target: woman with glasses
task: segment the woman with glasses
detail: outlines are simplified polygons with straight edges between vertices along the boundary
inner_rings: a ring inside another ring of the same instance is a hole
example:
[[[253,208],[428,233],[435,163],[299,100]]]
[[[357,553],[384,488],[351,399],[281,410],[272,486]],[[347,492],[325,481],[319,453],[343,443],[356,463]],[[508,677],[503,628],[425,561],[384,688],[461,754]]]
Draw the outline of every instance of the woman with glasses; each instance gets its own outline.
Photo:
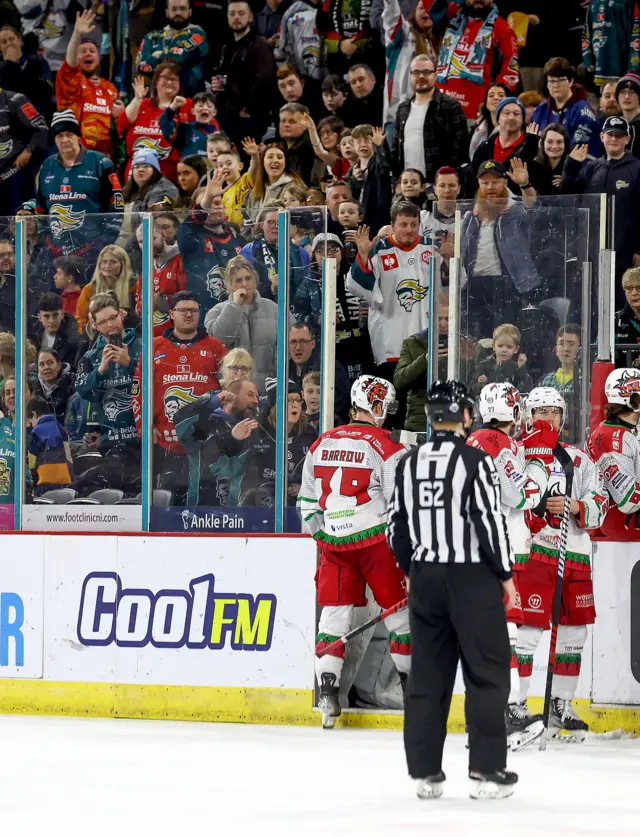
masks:
[[[231,382],[239,380],[247,380],[251,381],[253,378],[253,359],[249,352],[241,348],[236,348],[229,351],[224,357],[220,366],[219,380],[222,389],[226,389]]]

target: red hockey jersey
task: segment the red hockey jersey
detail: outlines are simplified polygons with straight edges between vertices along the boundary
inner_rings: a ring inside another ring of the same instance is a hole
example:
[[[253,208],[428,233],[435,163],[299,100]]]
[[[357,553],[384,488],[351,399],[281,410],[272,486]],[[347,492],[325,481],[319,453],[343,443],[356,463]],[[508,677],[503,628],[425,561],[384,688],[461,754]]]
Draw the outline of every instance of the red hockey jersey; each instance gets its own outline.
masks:
[[[186,279],[181,254],[177,254],[164,263],[154,265],[153,287],[154,297],[163,296],[169,301],[173,294],[186,289]],[[154,337],[162,336],[165,330],[171,326],[171,321],[169,314],[154,308],[153,321]],[[140,277],[135,286],[135,310],[138,315],[142,315],[142,277]]]
[[[56,93],[57,109],[61,111],[68,108],[73,111],[80,125],[83,142],[87,148],[101,152],[113,159],[114,149],[111,134],[111,112],[114,101],[118,98],[118,91],[112,83],[102,78],[87,78],[79,67],[71,68],[65,60],[56,74]]]

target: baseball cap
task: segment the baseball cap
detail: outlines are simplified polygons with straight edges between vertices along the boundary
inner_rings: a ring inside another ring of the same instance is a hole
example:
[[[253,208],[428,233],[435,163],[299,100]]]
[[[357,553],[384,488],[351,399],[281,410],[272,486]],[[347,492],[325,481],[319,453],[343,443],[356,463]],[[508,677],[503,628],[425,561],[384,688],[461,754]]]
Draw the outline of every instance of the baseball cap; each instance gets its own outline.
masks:
[[[344,249],[344,245],[340,238],[336,234],[330,233],[323,233],[315,236],[312,243],[312,253],[319,246],[331,242],[339,245],[341,249]]]
[[[479,178],[488,173],[490,173],[501,178],[507,178],[507,173],[503,164],[494,160],[487,160],[480,165],[477,172],[476,177]]]
[[[602,128],[602,133],[617,133],[625,136],[629,136],[629,128],[627,120],[620,116],[610,116],[605,121]]]

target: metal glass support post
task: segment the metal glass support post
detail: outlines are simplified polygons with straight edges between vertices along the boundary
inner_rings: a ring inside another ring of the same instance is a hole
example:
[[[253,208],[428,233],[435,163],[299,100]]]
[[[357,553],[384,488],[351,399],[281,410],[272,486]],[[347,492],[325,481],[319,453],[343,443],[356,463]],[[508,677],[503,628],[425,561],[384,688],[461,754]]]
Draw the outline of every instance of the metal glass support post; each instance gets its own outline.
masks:
[[[461,329],[460,325],[461,315],[461,285],[462,263],[460,254],[461,250],[461,211],[457,208],[455,212],[454,255],[450,260],[449,267],[449,301],[448,334],[447,375],[449,380],[459,379],[460,370],[460,355]]]
[[[586,405],[589,404],[591,361],[590,355],[591,347],[591,315],[590,308],[592,279],[590,262],[583,262],[582,269],[581,305],[582,309],[581,337],[582,355],[582,373],[580,383],[580,443],[586,441],[589,424],[589,416],[586,410]]]
[[[429,386],[438,379],[439,329],[439,318],[440,304],[441,282],[440,270],[435,270],[434,266],[435,262],[435,258],[430,258],[429,277],[429,315],[430,325],[428,337],[428,342],[429,346],[427,372],[428,382]]]
[[[154,268],[153,261],[153,218],[151,213],[144,213],[142,219],[143,238],[142,245],[142,376],[141,384],[142,406],[142,505],[142,531],[146,532],[150,531],[150,521],[153,492],[152,484],[153,476],[153,310],[154,306],[153,279]]]
[[[337,259],[333,258],[325,258],[322,265],[322,323],[321,346],[321,395],[320,434],[334,427],[335,376],[336,316]]]
[[[24,400],[26,379],[26,364],[25,351],[27,335],[27,227],[27,218],[15,217],[15,255],[16,259],[15,276],[15,337],[16,341],[15,358],[15,452],[14,475],[14,530],[22,529],[22,509],[24,501],[26,481],[26,421]]]
[[[284,532],[287,489],[287,437],[288,363],[288,326],[290,283],[290,260],[289,256],[290,240],[290,219],[288,210],[278,212],[278,260],[277,369],[276,429],[275,532],[279,534]]]
[[[601,361],[611,361],[613,357],[614,323],[615,312],[614,297],[615,290],[614,286],[615,254],[611,249],[606,249],[599,252],[599,270],[598,317],[597,352],[597,359]]]

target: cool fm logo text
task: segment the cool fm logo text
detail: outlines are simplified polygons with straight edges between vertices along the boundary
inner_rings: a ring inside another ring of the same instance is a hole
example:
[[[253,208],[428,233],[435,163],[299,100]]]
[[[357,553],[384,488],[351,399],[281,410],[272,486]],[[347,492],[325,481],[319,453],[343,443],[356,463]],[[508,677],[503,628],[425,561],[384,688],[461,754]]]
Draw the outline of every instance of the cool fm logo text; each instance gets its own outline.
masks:
[[[218,650],[227,647],[240,651],[268,651],[271,646],[277,603],[276,595],[271,594],[236,594],[215,592],[215,578],[212,573],[190,580],[189,589],[163,589],[156,593],[144,588],[124,588],[118,574],[111,572],[96,572],[88,575],[83,582],[77,630],[78,640],[86,646],[146,647],[204,649]]]

